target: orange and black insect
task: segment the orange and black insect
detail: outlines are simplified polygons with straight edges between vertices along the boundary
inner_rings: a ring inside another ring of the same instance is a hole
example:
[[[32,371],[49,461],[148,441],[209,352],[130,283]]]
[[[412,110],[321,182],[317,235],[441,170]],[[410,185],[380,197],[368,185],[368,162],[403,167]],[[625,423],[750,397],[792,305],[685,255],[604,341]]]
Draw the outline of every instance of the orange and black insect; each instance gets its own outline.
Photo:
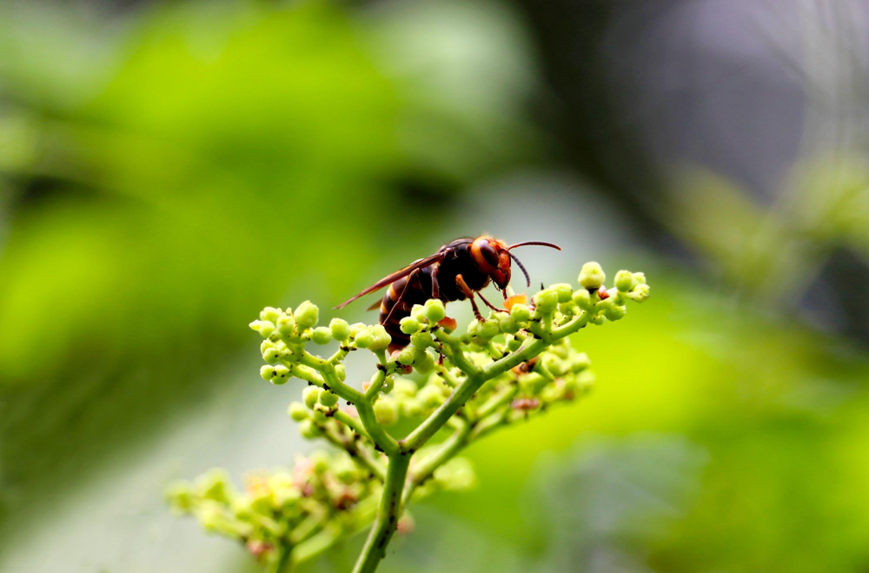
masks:
[[[487,301],[479,292],[491,282],[507,297],[506,290],[511,278],[511,261],[515,261],[524,274],[530,287],[530,279],[525,268],[510,250],[517,247],[529,245],[545,246],[561,250],[557,245],[544,242],[523,242],[508,246],[504,242],[489,236],[484,235],[474,238],[459,238],[441,247],[437,252],[387,276],[335,308],[340,309],[359,298],[385,287],[390,286],[381,303],[372,306],[369,310],[380,308],[379,322],[384,326],[392,338],[390,352],[408,346],[410,337],[401,331],[399,325],[401,319],[410,315],[412,307],[433,298],[448,302],[469,299],[477,320],[483,320],[475,300],[475,293],[491,309],[500,310]]]

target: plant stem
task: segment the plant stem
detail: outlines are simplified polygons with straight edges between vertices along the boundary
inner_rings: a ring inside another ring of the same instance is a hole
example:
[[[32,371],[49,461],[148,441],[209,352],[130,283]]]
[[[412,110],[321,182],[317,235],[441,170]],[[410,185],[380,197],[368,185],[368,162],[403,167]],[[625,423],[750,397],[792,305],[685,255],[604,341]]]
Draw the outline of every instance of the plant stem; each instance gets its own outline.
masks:
[[[389,463],[378,513],[362,551],[352,573],[373,573],[385,555],[386,548],[396,529],[402,510],[402,497],[409,464],[412,456],[400,453],[389,456]]]
[[[469,423],[463,421],[453,434],[442,443],[437,446],[435,451],[427,455],[422,461],[415,465],[404,494],[403,503],[407,503],[418,485],[422,485],[434,472],[438,468],[455,456],[467,443],[467,439],[473,428]]]
[[[274,560],[271,561],[268,568],[268,573],[285,573],[290,570],[292,550],[292,546],[285,543],[280,543],[276,549],[277,553]]]

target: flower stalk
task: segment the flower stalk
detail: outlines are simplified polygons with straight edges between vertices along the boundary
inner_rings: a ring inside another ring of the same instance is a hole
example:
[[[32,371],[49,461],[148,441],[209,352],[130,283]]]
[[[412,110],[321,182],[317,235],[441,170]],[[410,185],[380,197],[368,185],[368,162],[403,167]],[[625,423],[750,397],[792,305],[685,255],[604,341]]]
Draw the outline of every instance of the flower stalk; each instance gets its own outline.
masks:
[[[178,482],[167,493],[175,512],[195,515],[206,530],[240,541],[272,573],[284,573],[324,552],[369,524],[371,529],[353,572],[375,572],[408,504],[443,490],[465,490],[476,483],[469,461],[457,456],[463,448],[497,429],[542,413],[549,406],[576,400],[586,393],[594,380],[587,355],[575,350],[567,339],[585,327],[623,319],[628,301],[643,302],[650,292],[642,273],[618,272],[614,286],[606,290],[604,272],[595,262],[584,265],[576,289],[566,284],[556,284],[535,294],[530,305],[521,294],[509,298],[505,309],[471,323],[463,334],[455,331],[455,321],[447,318],[443,303],[435,299],[414,307],[400,325],[410,337],[410,345],[388,356],[386,350],[392,340],[382,325],[350,324],[336,317],[327,326],[319,326],[319,308],[306,300],[294,310],[266,307],[250,326],[263,337],[261,378],[280,386],[294,377],[307,383],[300,402],[291,403],[289,413],[306,439],[325,439],[335,450],[298,458],[291,470],[248,475],[244,491],[236,491],[223,472],[213,469],[192,483]],[[377,371],[359,389],[348,383],[343,361],[350,352],[366,349],[375,355]],[[312,345],[338,344],[327,359],[309,349]]]

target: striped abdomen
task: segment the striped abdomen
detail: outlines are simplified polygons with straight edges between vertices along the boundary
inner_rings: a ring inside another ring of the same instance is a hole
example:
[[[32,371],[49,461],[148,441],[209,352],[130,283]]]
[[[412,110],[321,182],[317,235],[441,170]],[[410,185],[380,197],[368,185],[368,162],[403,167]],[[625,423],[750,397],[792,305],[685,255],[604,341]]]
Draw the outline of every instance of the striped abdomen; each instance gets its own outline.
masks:
[[[412,279],[408,282],[409,277],[401,278],[390,285],[381,303],[380,308],[379,322],[383,325],[392,339],[389,349],[390,352],[403,348],[409,344],[411,337],[400,330],[400,321],[410,315],[411,308],[417,304],[421,305],[431,298],[432,288],[431,274],[434,267],[426,267],[413,275]]]

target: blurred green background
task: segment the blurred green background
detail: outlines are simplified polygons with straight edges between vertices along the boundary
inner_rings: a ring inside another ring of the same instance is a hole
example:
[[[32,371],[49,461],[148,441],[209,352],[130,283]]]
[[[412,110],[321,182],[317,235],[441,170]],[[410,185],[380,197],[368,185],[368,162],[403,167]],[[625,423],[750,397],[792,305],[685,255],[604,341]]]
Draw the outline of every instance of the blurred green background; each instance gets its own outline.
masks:
[[[293,305],[309,297],[325,308],[457,236],[488,232],[511,241],[554,240],[564,252],[528,251],[523,258],[536,283],[572,280],[585,260],[647,272],[654,297],[622,323],[583,333],[574,340],[593,360],[599,383],[589,399],[494,436],[469,450],[481,478],[476,492],[444,495],[413,509],[417,531],[393,544],[383,571],[780,572],[869,572],[869,95],[869,2],[648,0],[555,3],[445,0],[383,1],[42,2],[9,0],[0,3],[0,571],[206,572],[258,570],[242,548],[202,533],[195,522],[171,517],[161,497],[167,481],[226,466],[237,480],[249,469],[284,465],[312,446],[298,437],[284,410],[299,386],[272,387],[258,378],[257,337],[245,326],[264,305]],[[346,571],[362,541],[357,538],[308,567],[312,571]],[[348,365],[361,381],[372,366],[363,359]],[[360,307],[341,313],[346,319],[374,319]]]

